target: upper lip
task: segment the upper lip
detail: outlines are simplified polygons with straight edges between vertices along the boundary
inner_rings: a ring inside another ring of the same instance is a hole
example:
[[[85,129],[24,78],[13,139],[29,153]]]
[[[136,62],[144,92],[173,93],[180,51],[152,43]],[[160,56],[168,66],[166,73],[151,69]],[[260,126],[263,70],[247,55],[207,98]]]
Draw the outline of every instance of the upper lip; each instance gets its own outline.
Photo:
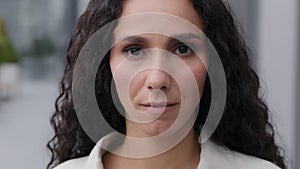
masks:
[[[168,103],[162,102],[150,102],[152,103],[148,102],[150,103],[140,104],[143,106],[147,106],[151,107],[149,106],[154,107],[163,107],[172,106],[177,104],[179,103],[173,102],[166,102]]]

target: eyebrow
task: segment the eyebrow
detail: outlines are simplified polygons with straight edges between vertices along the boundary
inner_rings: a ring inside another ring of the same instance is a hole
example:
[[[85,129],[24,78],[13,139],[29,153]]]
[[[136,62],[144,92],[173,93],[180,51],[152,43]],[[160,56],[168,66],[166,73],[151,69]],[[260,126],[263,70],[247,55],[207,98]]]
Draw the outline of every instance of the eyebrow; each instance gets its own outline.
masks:
[[[199,36],[195,34],[191,33],[183,33],[185,34],[180,34],[174,35],[169,37],[169,39],[173,39],[177,41],[180,40],[193,39],[197,39],[201,40],[203,39],[202,36]]]
[[[201,40],[203,39],[202,37],[192,33],[185,33],[183,34],[178,34],[170,36],[169,35],[168,41],[172,41],[170,42],[177,41],[181,41],[189,39],[197,39]],[[148,42],[147,38],[141,37],[143,36],[133,35],[127,35],[125,36],[124,36],[118,39],[119,43],[121,41],[128,41],[132,43],[144,43]]]
[[[147,42],[147,39],[143,37],[134,35],[135,36],[128,35],[123,37],[122,37],[118,39],[119,43],[121,41],[128,41],[134,43],[142,43]]]

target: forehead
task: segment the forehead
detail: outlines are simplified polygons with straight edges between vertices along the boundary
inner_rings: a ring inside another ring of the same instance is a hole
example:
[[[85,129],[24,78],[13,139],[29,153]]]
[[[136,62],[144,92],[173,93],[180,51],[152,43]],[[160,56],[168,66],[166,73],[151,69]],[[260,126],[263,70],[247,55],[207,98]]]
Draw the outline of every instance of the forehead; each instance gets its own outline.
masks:
[[[194,25],[200,29],[203,30],[203,23],[201,19],[193,7],[193,6],[190,0],[126,0],[124,4],[124,5],[121,17],[145,12],[154,12],[165,13],[173,15],[181,18],[186,20]]]

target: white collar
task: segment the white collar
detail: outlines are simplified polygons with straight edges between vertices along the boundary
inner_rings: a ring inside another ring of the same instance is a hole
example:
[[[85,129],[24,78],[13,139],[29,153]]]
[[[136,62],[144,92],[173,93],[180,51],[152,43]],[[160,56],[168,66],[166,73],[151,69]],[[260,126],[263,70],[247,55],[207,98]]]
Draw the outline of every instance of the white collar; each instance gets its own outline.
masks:
[[[202,144],[201,145],[200,163],[198,165],[198,169],[281,169],[269,161],[268,161],[255,157],[239,153],[240,152],[233,151],[223,146],[218,145],[209,140]],[[114,144],[114,143],[119,141],[116,133],[111,133],[100,139],[100,140],[93,149],[88,157],[85,157],[68,161],[56,167],[55,169],[103,169],[102,156],[105,152],[101,147],[107,148]]]
[[[198,169],[215,169],[219,168],[226,169],[232,169],[233,167],[232,163],[230,163],[231,159],[227,159],[231,157],[232,156],[224,156],[224,154],[230,154],[232,151],[223,147],[216,145],[209,140],[202,144],[201,145],[200,162],[198,165]],[[108,148],[113,142],[119,141],[116,133],[114,132],[107,135],[98,141],[98,142],[91,152],[89,156],[84,169],[103,169],[102,157],[105,152],[107,151],[103,150]]]

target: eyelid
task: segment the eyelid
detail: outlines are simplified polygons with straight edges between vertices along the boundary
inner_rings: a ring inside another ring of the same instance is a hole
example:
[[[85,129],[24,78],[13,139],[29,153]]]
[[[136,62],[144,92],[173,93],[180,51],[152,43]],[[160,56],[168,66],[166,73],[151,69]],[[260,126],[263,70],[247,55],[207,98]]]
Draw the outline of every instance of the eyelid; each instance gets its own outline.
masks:
[[[141,57],[146,54],[145,53],[143,50],[144,49],[141,45],[131,44],[132,45],[128,45],[123,48],[122,48],[121,52],[125,55],[127,56],[125,57],[129,57],[133,56],[131,57],[136,58]],[[135,49],[135,48],[139,50],[141,52],[142,52],[139,56],[135,56],[135,55],[129,53],[130,50]]]
[[[126,52],[133,48],[138,48],[142,49],[143,48],[139,45],[129,45],[122,49],[123,52]]]
[[[169,48],[168,50],[173,53],[177,50],[178,50],[179,47],[183,46],[187,46],[189,48],[190,52],[186,54],[183,55],[187,55],[191,53],[195,53],[194,49],[197,50],[197,48],[195,48],[196,45],[192,43],[183,42],[179,42],[173,46],[176,46],[172,49],[170,50]],[[125,54],[128,54],[128,51],[133,48],[140,48],[138,49],[143,50],[146,48],[142,45],[140,44],[136,44],[136,43],[134,44],[129,44],[122,48],[121,52]],[[143,52],[145,53],[144,50]]]
[[[179,47],[183,46],[187,46],[191,52],[191,53],[195,53],[193,49],[194,47],[194,45],[182,42],[179,42],[176,46],[172,51],[172,52],[176,52],[174,51],[178,50]],[[188,54],[183,54],[186,55]]]

